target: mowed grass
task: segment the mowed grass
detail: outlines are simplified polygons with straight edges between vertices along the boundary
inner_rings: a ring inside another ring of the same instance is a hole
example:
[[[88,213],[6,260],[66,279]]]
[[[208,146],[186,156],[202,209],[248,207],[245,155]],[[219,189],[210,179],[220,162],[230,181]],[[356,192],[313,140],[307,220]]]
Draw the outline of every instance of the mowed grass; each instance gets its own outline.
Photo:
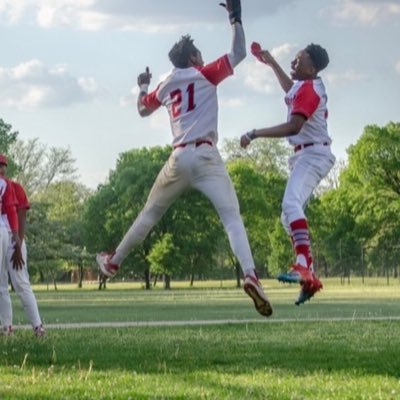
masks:
[[[342,286],[335,280],[327,280],[323,291],[309,303],[300,307],[292,305],[299,288],[268,281],[264,283],[274,307],[274,316],[266,321],[254,311],[251,300],[231,282],[198,283],[194,289],[188,289],[187,283],[174,284],[175,289],[167,292],[158,289],[148,292],[128,284],[110,284],[106,291],[98,293],[94,284],[79,291],[70,286],[63,286],[59,292],[39,290],[35,291],[45,324],[80,322],[243,320],[240,324],[114,328],[49,329],[47,338],[40,340],[34,338],[30,330],[18,329],[14,337],[0,337],[0,399],[261,399],[400,399],[400,285],[394,281],[389,287],[382,282],[355,283]],[[13,294],[16,323],[27,323],[18,301]],[[379,318],[374,320],[358,318]]]

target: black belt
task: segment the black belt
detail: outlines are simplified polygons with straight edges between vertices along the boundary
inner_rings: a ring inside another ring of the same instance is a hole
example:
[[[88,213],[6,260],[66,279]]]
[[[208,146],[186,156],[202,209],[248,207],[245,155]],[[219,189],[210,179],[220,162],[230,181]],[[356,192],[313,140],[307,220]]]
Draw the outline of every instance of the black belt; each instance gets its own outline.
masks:
[[[294,152],[297,152],[303,149],[311,146],[318,145],[328,146],[330,144],[327,142],[323,142],[325,143],[311,143],[299,144],[294,146]]]
[[[187,146],[187,145],[194,144],[196,148],[197,147],[203,144],[207,144],[211,146],[213,146],[213,143],[211,141],[207,140],[200,140],[200,141],[184,143],[178,144],[173,146],[174,149],[181,148],[183,148]]]

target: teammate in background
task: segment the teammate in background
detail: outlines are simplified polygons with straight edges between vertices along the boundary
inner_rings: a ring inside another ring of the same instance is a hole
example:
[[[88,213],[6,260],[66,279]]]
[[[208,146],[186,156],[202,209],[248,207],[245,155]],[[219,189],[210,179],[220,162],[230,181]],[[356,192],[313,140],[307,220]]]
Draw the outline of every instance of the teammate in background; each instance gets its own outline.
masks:
[[[20,243],[22,262],[16,262],[16,257],[13,243],[9,241],[7,254],[5,262],[5,273],[0,280],[0,285],[2,296],[0,303],[0,312],[5,334],[12,335],[12,308],[10,295],[8,289],[8,280],[7,271],[9,275],[14,289],[20,299],[26,314],[33,328],[34,332],[37,337],[41,337],[45,336],[45,330],[43,327],[35,297],[30,284],[27,263],[27,250],[24,238],[25,234],[26,217],[26,213],[30,205],[23,187],[15,181],[7,180],[8,184],[14,191],[16,200],[15,205],[18,222],[18,236]],[[4,155],[0,155],[0,177],[4,179],[7,169],[7,159]]]
[[[314,275],[308,223],[304,211],[307,203],[314,190],[319,183],[329,172],[336,161],[330,147],[331,141],[327,129],[327,97],[324,85],[318,73],[328,65],[330,59],[325,49],[318,45],[311,44],[299,52],[291,63],[291,78],[286,74],[268,50],[262,50],[258,43],[253,43],[251,47],[252,54],[261,62],[271,67],[286,95],[285,100],[288,107],[288,115],[287,122],[271,127],[251,130],[240,138],[241,147],[246,148],[252,140],[259,138],[278,138],[287,137],[294,150],[294,154],[289,159],[290,174],[286,187],[282,203],[282,222],[285,229],[291,237],[296,256],[296,260],[289,272],[279,275],[277,279],[283,282],[300,283],[301,287],[300,294],[295,304],[299,305],[310,299],[318,291],[322,288],[322,282]]]
[[[97,255],[97,261],[103,274],[112,278],[131,249],[140,244],[174,201],[188,188],[193,188],[203,193],[212,202],[218,213],[228,236],[232,250],[239,261],[244,274],[244,290],[252,299],[258,312],[264,316],[271,316],[272,308],[263,290],[256,274],[254,263],[247,236],[240,213],[238,200],[229,176],[216,146],[218,138],[217,126],[218,106],[216,88],[224,79],[233,74],[233,69],[246,57],[245,38],[241,20],[241,7],[240,0],[227,0],[226,4],[221,4],[227,9],[232,27],[233,39],[231,52],[204,66],[201,52],[195,47],[189,35],[183,37],[174,45],[169,53],[169,59],[175,67],[166,79],[160,83],[154,91],[147,93],[151,75],[148,68],[137,77],[140,90],[137,105],[139,114],[143,117],[151,114],[162,105],[166,107],[169,114],[173,138],[172,145],[174,150],[160,172],[154,183],[144,207],[113,254],[101,253]]]

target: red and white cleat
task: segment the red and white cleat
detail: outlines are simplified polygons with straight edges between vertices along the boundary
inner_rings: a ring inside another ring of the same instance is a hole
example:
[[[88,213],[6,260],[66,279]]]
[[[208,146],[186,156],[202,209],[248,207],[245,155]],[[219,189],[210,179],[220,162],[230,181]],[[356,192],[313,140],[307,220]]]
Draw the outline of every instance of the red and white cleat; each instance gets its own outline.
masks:
[[[304,284],[303,283],[300,291],[299,296],[295,304],[298,305],[305,303],[305,302],[310,300],[315,294],[323,288],[322,282],[312,273],[312,277],[313,277],[312,281]]]
[[[4,326],[3,329],[2,334],[5,336],[13,336],[14,334],[14,330],[12,326],[10,325],[8,326]]]
[[[271,305],[264,291],[258,278],[250,275],[246,275],[244,282],[244,290],[253,301],[256,309],[261,315],[268,317],[272,315],[273,310]]]
[[[98,265],[102,273],[106,276],[110,278],[114,277],[117,273],[119,269],[119,265],[111,263],[110,260],[112,258],[112,254],[111,254],[103,252],[98,254],[97,253],[96,260]]]

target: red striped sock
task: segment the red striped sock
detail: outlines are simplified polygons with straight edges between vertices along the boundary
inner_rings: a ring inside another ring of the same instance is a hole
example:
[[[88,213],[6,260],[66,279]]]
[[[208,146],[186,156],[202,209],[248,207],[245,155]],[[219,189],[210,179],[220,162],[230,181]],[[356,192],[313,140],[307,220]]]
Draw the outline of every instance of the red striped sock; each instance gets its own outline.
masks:
[[[308,224],[306,219],[298,219],[300,220],[293,221],[290,225],[292,233],[292,239],[296,255],[303,255],[307,263],[307,267],[311,267],[310,266],[312,262],[312,258],[309,233]]]

